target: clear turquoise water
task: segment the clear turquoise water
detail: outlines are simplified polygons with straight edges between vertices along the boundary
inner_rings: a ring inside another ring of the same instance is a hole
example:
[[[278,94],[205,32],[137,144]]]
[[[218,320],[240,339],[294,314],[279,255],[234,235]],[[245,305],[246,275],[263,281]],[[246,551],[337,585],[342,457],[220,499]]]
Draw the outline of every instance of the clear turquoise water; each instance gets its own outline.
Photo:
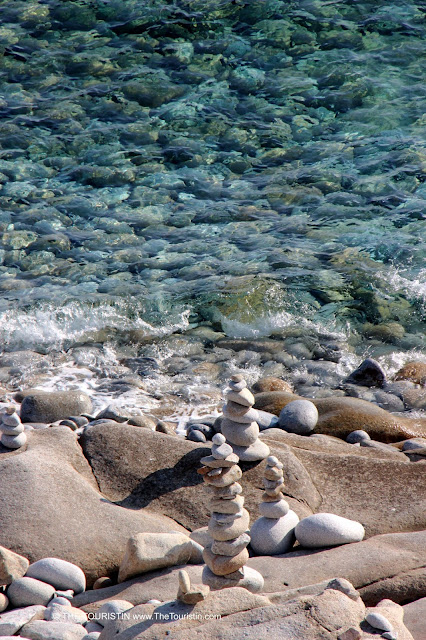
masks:
[[[0,240],[0,325],[6,349],[27,345],[62,346],[92,331],[101,342],[133,330],[161,335],[206,322],[232,336],[266,336],[292,324],[338,329],[361,350],[385,342],[401,352],[424,347],[426,283],[425,154],[424,4],[420,2],[260,1],[183,0],[172,2],[120,0],[83,2],[18,0],[0,2]]]

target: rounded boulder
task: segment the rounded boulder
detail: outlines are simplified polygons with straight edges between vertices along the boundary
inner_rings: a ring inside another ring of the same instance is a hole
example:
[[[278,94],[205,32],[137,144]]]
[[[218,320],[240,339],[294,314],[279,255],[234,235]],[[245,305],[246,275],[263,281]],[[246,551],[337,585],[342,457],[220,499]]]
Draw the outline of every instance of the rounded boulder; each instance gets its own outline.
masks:
[[[365,530],[361,523],[351,520],[329,513],[316,513],[301,520],[297,525],[295,529],[295,534],[298,541],[303,547],[312,548],[319,548],[339,545],[362,541],[365,534]]]
[[[313,432],[318,421],[318,412],[316,406],[308,400],[295,400],[284,407],[280,413],[279,420],[279,426],[289,432],[301,435],[309,435]]]
[[[50,558],[44,558],[30,565],[26,574],[29,577],[37,579],[52,585],[55,589],[62,590],[66,590],[70,589],[77,593],[84,591],[86,587],[86,580],[85,575],[79,567],[67,561],[57,558],[52,557]]]

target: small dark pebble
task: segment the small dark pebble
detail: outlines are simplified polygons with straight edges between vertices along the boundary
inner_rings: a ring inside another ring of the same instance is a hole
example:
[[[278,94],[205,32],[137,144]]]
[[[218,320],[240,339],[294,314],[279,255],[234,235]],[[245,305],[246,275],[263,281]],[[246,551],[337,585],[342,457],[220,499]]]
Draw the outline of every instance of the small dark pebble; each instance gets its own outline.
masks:
[[[85,416],[69,416],[68,419],[72,421],[79,427],[85,426],[89,421],[89,419]]]
[[[199,431],[205,435],[206,439],[211,440],[213,436],[215,433],[214,429],[210,426],[209,426],[205,424],[197,423],[195,424],[189,424],[188,427],[188,432],[195,431]]]
[[[72,429],[72,430],[76,430],[78,426],[74,421],[67,419],[60,421],[60,426],[66,426]]]
[[[201,431],[197,430],[192,430],[188,433],[187,438],[188,440],[196,442],[206,442],[207,440],[206,436]]]

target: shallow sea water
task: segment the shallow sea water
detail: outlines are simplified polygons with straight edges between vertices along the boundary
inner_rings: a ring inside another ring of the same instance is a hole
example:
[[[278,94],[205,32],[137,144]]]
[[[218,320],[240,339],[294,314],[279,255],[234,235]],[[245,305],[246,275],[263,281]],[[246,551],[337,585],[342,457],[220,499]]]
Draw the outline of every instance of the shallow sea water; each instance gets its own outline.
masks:
[[[122,395],[120,402],[156,404],[151,393],[185,387],[191,404],[209,379],[218,384],[224,374],[243,368],[254,380],[264,368],[262,361],[228,358],[233,364],[216,378],[183,370],[170,357],[201,358],[192,342],[199,328],[236,338],[286,337],[298,331],[322,344],[333,339],[346,346],[340,365],[348,370],[365,355],[378,357],[390,373],[412,356],[424,358],[426,301],[425,112],[425,8],[423,2],[283,0],[76,1],[58,0],[0,2],[0,328],[3,350],[33,349],[53,356],[50,379],[34,381],[39,386],[83,386],[93,393],[102,378],[115,376],[126,357],[156,358],[156,372],[138,369],[146,390]],[[88,365],[76,364],[75,351],[97,351]],[[26,370],[15,384],[34,382]],[[66,354],[61,364],[53,355]]]

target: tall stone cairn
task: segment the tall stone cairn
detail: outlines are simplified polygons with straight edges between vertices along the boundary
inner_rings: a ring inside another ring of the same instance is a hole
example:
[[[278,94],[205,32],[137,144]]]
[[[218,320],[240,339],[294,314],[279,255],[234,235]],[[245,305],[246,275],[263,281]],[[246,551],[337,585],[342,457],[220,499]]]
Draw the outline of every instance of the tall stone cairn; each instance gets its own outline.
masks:
[[[268,456],[263,482],[265,490],[262,496],[262,501],[259,507],[260,517],[253,524],[250,531],[251,541],[251,547],[256,554],[263,555],[272,555],[285,553],[291,549],[295,540],[294,530],[299,521],[297,514],[291,510],[282,492],[284,488],[283,471],[283,464],[274,456]]]
[[[242,471],[238,465],[239,459],[225,439],[223,435],[218,433],[213,438],[212,454],[201,459],[203,466],[199,471],[212,494],[209,506],[211,513],[208,530],[213,542],[205,547],[203,557],[207,566],[203,569],[202,579],[204,584],[215,590],[233,586],[241,586],[253,592],[261,591],[264,583],[263,578],[259,572],[244,566],[250,556],[246,548],[251,539],[247,532],[249,525],[249,512],[243,507],[244,499],[242,495],[242,488],[238,481],[242,476]]]
[[[12,449],[17,449],[23,446],[27,441],[27,437],[24,431],[24,427],[21,423],[20,418],[16,412],[16,408],[12,405],[9,405],[1,417],[0,429],[1,435],[0,441],[3,446]]]
[[[238,374],[232,376],[229,385],[229,389],[225,392],[226,402],[223,408],[223,413],[224,417],[221,424],[221,430],[227,441],[231,445],[234,452],[241,461],[257,461],[262,460],[268,456],[270,452],[269,447],[258,438],[259,434],[259,427],[257,423],[258,415],[258,411],[252,408],[255,402],[253,394],[247,389],[247,385],[242,375]]]

